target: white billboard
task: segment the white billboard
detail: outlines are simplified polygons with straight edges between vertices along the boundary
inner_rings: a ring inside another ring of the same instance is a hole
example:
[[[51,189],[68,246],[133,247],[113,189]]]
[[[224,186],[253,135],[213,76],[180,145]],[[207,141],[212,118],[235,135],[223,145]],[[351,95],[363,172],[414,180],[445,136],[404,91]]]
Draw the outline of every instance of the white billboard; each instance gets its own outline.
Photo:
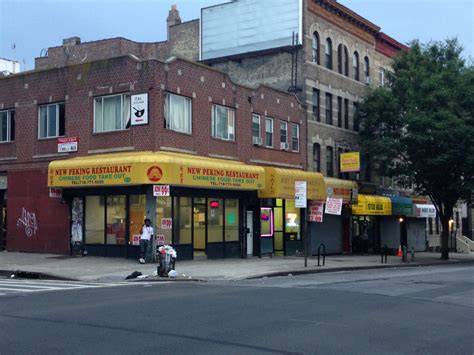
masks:
[[[298,44],[302,44],[302,0],[237,0],[235,1],[201,9],[201,20],[200,59],[205,60],[276,48],[284,47],[292,45],[293,33],[298,35]]]

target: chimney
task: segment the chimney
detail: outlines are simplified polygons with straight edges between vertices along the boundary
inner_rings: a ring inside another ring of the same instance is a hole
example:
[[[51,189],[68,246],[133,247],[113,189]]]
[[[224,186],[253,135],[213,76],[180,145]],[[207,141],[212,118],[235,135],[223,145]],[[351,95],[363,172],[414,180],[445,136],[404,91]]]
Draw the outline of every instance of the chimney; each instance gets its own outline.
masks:
[[[179,15],[179,11],[177,10],[177,6],[174,4],[173,4],[170,11],[166,21],[167,21],[167,38],[169,41],[170,37],[170,26],[176,25],[181,23],[181,19]]]

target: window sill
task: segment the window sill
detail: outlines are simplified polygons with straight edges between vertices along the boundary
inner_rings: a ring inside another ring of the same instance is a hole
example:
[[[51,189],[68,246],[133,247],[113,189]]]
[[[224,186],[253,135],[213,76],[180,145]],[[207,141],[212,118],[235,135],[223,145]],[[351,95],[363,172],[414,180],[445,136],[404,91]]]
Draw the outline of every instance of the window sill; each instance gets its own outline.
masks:
[[[92,136],[97,136],[111,134],[122,132],[126,132],[131,130],[128,129],[123,129],[119,130],[114,130],[99,132],[94,132],[93,131]]]
[[[65,135],[61,135],[59,136],[43,137],[38,137],[38,141],[47,141],[54,140],[59,138],[66,137]]]
[[[16,142],[13,140],[9,140],[11,141],[0,141],[0,144],[6,145],[8,144],[12,144]]]
[[[234,140],[221,139],[223,138],[221,138],[211,137],[211,140],[222,142],[230,143],[235,144],[236,144],[235,138]]]
[[[193,134],[192,132],[186,132],[178,131],[167,128],[166,127],[166,132],[170,133],[184,135],[189,137],[194,135]]]

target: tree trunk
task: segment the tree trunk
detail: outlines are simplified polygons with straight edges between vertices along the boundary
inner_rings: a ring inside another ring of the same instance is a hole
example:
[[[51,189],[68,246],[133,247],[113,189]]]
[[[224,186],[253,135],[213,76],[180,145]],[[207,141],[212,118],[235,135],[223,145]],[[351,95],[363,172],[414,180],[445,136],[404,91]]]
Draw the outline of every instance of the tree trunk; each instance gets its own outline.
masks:
[[[441,244],[441,259],[445,260],[449,260],[449,214],[445,213],[447,214],[441,218],[442,227]]]

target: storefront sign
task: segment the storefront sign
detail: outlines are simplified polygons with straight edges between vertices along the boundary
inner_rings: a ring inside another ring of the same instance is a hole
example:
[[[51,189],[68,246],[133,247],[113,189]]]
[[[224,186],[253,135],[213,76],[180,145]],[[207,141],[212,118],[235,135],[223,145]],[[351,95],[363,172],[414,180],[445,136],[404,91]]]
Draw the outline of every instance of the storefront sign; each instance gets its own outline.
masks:
[[[360,170],[360,153],[358,152],[351,152],[347,153],[341,153],[340,156],[340,171],[341,173],[348,172],[359,172]]]
[[[62,189],[60,188],[50,188],[49,191],[49,197],[52,198],[61,198],[62,194]]]
[[[295,208],[306,208],[307,206],[307,182],[305,181],[295,181]]]
[[[79,151],[78,150],[78,144],[79,138],[77,137],[63,137],[57,139],[58,149],[58,153],[75,152]]]
[[[225,163],[217,159],[189,156],[183,154],[159,152],[155,153],[147,152],[135,153],[107,154],[96,156],[90,156],[50,162],[48,174],[48,187],[73,187],[154,184],[213,188],[258,190],[265,187],[265,177],[264,168],[231,162]]]
[[[148,93],[143,93],[145,94],[133,95],[131,97],[131,110],[130,108],[131,116],[131,125],[139,125],[148,124]]]
[[[436,216],[436,210],[434,205],[428,204],[416,204],[414,205],[415,209],[416,217],[421,218],[435,218]]]
[[[308,220],[311,222],[323,223],[323,203],[316,202],[310,201],[310,203],[308,207]]]
[[[172,218],[162,218],[161,221],[161,229],[172,229]]]
[[[168,185],[154,185],[153,188],[153,195],[157,197],[170,196],[170,186]]]
[[[359,194],[358,197],[358,203],[352,206],[352,213],[355,215],[392,215],[392,206],[390,198],[386,197],[379,196],[375,196]]]
[[[132,235],[132,245],[140,245],[140,239],[141,235],[137,234],[139,235]]]
[[[155,239],[157,245],[165,245],[165,236],[163,235],[157,235]]]
[[[259,198],[271,198],[294,199],[295,195],[295,181],[306,181],[307,185],[307,199],[323,201],[326,199],[326,186],[322,174],[314,172],[307,172],[294,169],[287,169],[267,167],[265,169],[265,187],[258,192]]]
[[[326,201],[326,205],[325,212],[326,214],[337,215],[341,215],[343,199],[332,198],[328,197]]]

